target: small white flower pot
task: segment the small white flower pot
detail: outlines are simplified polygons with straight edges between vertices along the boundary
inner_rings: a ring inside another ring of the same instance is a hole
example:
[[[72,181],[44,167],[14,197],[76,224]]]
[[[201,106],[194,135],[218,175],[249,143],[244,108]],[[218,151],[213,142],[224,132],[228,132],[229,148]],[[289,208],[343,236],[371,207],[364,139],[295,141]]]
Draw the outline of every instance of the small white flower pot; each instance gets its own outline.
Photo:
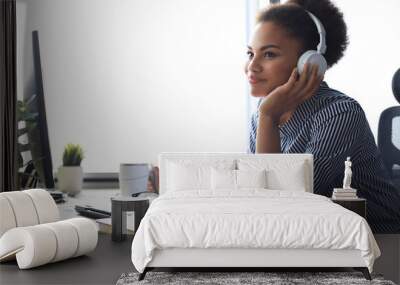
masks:
[[[67,193],[71,196],[74,196],[80,192],[82,188],[83,182],[83,171],[81,166],[63,166],[59,167],[57,176],[58,178],[58,187],[60,191]]]

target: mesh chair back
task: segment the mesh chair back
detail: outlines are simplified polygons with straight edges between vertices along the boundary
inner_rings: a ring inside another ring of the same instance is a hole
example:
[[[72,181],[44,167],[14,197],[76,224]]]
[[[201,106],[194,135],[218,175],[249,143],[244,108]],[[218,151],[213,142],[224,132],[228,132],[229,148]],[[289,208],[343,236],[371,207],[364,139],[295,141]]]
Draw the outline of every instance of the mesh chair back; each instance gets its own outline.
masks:
[[[389,171],[392,178],[393,178],[394,174],[392,169],[395,164],[400,165],[400,106],[394,106],[396,107],[391,107],[383,111],[380,117],[378,131],[378,147],[382,155],[383,161],[386,167]]]

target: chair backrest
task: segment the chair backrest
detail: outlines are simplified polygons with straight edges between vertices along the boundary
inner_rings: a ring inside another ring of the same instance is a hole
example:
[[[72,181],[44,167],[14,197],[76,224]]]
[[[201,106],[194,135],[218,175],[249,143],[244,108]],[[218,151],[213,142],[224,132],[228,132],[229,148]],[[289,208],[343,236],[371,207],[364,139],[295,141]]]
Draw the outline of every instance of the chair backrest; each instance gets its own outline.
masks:
[[[0,238],[7,230],[17,227],[22,227],[58,221],[60,217],[59,215],[59,211],[52,197],[46,190],[40,189],[29,189],[29,190],[5,192],[0,193]]]
[[[228,169],[232,164],[234,169],[237,169],[237,161],[242,160],[260,162],[268,167],[268,165],[275,166],[280,163],[284,162],[290,165],[300,163],[304,163],[304,169],[305,191],[313,193],[313,154],[259,154],[237,153],[161,153],[159,156],[160,178],[159,193],[160,195],[168,191],[168,181],[169,177],[168,172],[168,165],[172,162],[202,165],[209,164],[209,165],[218,164],[220,167],[223,163]],[[291,174],[287,174],[286,179],[298,179],[298,177],[287,177]]]
[[[396,164],[400,165],[400,106],[396,106],[387,109],[383,111],[380,117],[378,129],[378,147],[381,153],[383,161],[387,169],[390,173],[391,177],[393,177],[393,166]]]

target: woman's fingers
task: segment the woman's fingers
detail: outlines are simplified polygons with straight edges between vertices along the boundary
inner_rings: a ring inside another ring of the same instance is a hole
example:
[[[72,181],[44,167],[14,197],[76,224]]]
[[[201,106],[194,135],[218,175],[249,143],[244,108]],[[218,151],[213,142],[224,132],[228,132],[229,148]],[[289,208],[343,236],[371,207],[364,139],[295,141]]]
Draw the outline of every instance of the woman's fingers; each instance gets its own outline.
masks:
[[[302,82],[302,84],[301,88],[298,93],[297,91],[296,97],[301,103],[305,101],[313,96],[315,91],[314,89],[319,87],[320,82],[318,76],[318,66],[316,65],[312,65],[311,67],[310,65],[310,70],[307,75],[306,80]]]
[[[293,95],[296,97],[301,96],[306,85],[312,70],[312,68],[313,66],[306,63],[301,74],[299,79],[296,83],[296,85],[293,89]]]
[[[308,80],[308,78],[312,71],[313,66],[307,63],[306,63],[304,67],[303,71],[298,82],[299,88],[303,89],[305,86]]]
[[[318,79],[318,66],[314,65],[310,74],[309,80],[307,82],[305,86],[305,92],[308,93],[311,91],[316,83],[316,79]]]
[[[288,80],[284,85],[288,92],[289,91],[294,87],[294,86],[297,80],[298,72],[297,73],[297,68],[294,68]]]
[[[319,87],[322,79],[319,75],[318,73],[319,69],[318,66],[315,66],[315,67],[312,74],[310,79],[305,89],[306,89],[306,100],[312,97],[315,93]]]

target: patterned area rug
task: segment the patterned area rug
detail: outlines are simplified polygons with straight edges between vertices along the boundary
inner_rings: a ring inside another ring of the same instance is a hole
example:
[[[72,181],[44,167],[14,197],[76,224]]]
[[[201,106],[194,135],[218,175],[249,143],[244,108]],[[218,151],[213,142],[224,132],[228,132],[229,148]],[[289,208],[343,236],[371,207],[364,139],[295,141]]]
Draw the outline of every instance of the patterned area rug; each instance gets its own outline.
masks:
[[[163,285],[164,284],[180,285],[189,284],[211,284],[215,285],[219,284],[228,285],[236,284],[240,285],[247,284],[289,285],[296,284],[329,284],[327,285],[363,284],[396,285],[392,281],[384,280],[382,276],[372,274],[372,281],[366,280],[361,272],[155,272],[149,271],[144,280],[138,281],[139,273],[134,273],[122,274],[116,284],[118,285],[151,284]]]

